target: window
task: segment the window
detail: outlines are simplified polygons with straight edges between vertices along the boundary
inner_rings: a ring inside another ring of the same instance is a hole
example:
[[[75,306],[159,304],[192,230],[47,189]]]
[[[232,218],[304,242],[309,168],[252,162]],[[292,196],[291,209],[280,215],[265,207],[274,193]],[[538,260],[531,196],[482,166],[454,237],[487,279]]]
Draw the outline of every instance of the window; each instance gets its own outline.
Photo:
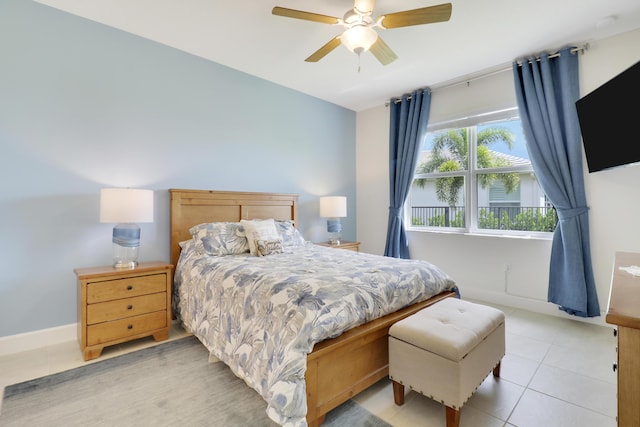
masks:
[[[535,176],[527,151],[524,137],[516,110],[509,110],[477,117],[468,118],[463,121],[431,126],[419,154],[413,184],[406,204],[407,216],[412,229],[444,229],[455,231],[508,234],[527,234],[553,232],[557,221],[555,210],[548,201]]]

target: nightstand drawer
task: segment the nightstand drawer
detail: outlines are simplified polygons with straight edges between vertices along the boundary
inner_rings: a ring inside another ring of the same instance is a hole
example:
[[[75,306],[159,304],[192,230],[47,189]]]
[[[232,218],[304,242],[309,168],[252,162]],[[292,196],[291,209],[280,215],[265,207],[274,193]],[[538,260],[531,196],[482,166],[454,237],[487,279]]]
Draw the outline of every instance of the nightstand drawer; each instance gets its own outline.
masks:
[[[165,310],[152,313],[93,325],[87,326],[87,345],[95,345],[105,343],[119,339],[141,334],[167,327],[167,314]]]
[[[359,243],[353,243],[355,244],[348,243],[350,244],[343,244],[339,246],[336,246],[336,248],[340,249],[353,251],[358,252],[359,252]]]
[[[87,303],[90,304],[107,301],[166,291],[167,283],[167,279],[166,274],[155,274],[153,275],[140,276],[115,280],[103,281],[88,283],[87,288]]]
[[[87,305],[87,324],[91,325],[98,323],[120,319],[167,309],[166,308],[167,302],[167,296],[166,292],[162,292],[153,294],[93,304]]]
[[[356,252],[360,252],[359,251],[360,242],[342,241],[338,244],[332,244],[328,242],[324,242],[316,243],[318,245],[337,249],[341,249],[348,250]]]

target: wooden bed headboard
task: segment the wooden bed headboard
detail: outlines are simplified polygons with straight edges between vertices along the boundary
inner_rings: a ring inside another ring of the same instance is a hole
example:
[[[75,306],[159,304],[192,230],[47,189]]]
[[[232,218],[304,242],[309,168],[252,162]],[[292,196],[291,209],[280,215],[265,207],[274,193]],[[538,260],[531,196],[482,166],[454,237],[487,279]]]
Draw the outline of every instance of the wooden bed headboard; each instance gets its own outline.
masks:
[[[202,190],[170,189],[170,229],[171,263],[176,267],[180,252],[179,242],[190,239],[189,229],[195,225],[208,222],[236,222],[242,219],[262,219],[291,220],[297,228],[298,214],[298,196],[289,194]]]

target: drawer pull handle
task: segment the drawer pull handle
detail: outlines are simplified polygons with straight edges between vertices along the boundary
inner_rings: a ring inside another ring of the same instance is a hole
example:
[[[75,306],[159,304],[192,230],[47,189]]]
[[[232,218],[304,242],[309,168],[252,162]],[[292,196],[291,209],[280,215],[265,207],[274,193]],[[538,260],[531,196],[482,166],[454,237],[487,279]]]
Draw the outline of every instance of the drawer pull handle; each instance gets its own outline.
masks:
[[[133,288],[133,286],[132,285],[128,285],[127,288],[127,290],[132,290]]]
[[[129,310],[130,310],[134,307],[132,305],[128,305],[127,308]]]
[[[127,329],[130,329],[128,330],[133,329],[133,325],[129,324],[127,327]]]
[[[617,368],[617,363],[613,363],[613,372],[616,372]]]

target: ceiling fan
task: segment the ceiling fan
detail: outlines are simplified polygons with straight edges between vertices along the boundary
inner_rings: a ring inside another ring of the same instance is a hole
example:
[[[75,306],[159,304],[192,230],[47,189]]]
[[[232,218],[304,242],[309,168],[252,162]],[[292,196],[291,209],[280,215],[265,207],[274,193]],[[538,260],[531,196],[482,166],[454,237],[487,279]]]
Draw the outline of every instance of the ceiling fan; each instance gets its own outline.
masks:
[[[375,0],[355,0],[353,8],[346,12],[343,18],[340,18],[314,13],[275,6],[271,14],[280,16],[334,25],[342,25],[345,29],[342,33],[335,37],[307,58],[305,62],[317,62],[341,44],[358,55],[368,50],[385,66],[398,58],[393,51],[381,38],[375,28],[388,29],[449,21],[453,5],[449,3],[382,15],[377,18],[372,17]]]

